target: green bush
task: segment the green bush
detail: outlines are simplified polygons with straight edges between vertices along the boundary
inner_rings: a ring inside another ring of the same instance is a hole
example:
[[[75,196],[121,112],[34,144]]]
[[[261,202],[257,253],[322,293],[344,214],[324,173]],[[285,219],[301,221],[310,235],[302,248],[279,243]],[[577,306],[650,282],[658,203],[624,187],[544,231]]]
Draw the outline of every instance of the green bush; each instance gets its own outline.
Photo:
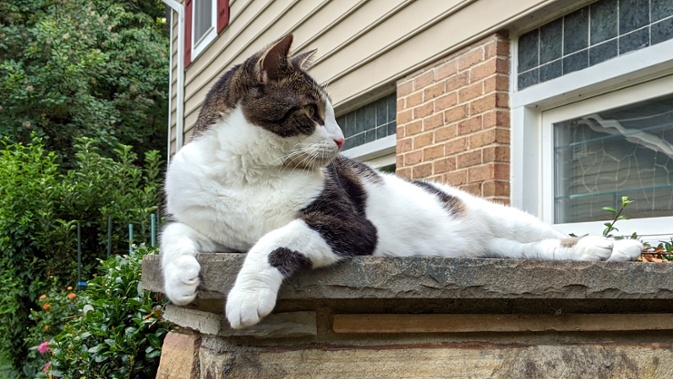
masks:
[[[157,249],[148,249],[142,246],[127,256],[115,256],[101,262],[100,275],[91,280],[86,288],[76,293],[71,288],[61,289],[53,287],[48,294],[41,296],[38,302],[40,310],[33,310],[31,316],[36,323],[31,334],[32,349],[29,356],[34,362],[33,366],[43,368],[35,373],[37,377],[90,378],[154,378],[158,366],[162,342],[170,326],[161,319],[164,305],[161,295],[153,294],[140,288],[141,266],[143,255],[155,253]]]
[[[55,154],[46,151],[41,139],[34,137],[30,144],[4,142],[4,149],[0,150],[0,294],[0,376],[32,375],[34,369],[23,359],[28,352],[27,329],[32,326],[28,316],[37,299],[49,286],[64,287],[77,280],[77,240],[76,225],[80,222],[82,239],[82,274],[84,279],[90,277],[101,258],[107,257],[108,217],[113,220],[111,249],[113,254],[128,252],[128,223],[135,224],[134,233],[138,240],[150,240],[150,215],[156,213],[161,197],[160,172],[161,162],[158,152],[152,151],[145,153],[145,168],[136,167],[137,156],[128,146],[120,145],[115,149],[113,158],[105,157],[99,153],[96,140],[80,138],[75,146],[76,153],[71,169],[64,173]]]

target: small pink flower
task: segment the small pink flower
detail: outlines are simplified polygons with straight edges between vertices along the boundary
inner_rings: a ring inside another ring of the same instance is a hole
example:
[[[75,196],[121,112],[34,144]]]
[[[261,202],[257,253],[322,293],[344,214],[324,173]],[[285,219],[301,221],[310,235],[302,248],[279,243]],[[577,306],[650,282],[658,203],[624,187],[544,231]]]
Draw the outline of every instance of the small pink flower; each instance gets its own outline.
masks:
[[[43,372],[46,374],[50,368],[51,367],[51,363],[46,363],[44,367],[43,368]]]
[[[40,354],[45,354],[49,349],[50,342],[49,341],[45,341],[38,346],[38,349],[37,349]]]

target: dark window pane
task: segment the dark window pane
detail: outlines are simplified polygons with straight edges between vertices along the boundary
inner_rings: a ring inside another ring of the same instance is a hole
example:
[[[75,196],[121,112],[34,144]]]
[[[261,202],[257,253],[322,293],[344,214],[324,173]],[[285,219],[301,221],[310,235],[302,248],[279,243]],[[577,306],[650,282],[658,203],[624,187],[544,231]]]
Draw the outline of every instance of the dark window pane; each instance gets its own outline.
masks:
[[[354,136],[354,143],[356,147],[365,143],[365,133],[360,133]]]
[[[651,7],[652,21],[650,22],[655,22],[663,19],[673,15],[673,0],[651,0]]]
[[[385,124],[384,125],[377,127],[375,131],[376,133],[376,139],[380,139],[386,137],[387,135],[387,128]]]
[[[589,64],[594,65],[608,60],[617,56],[618,54],[618,44],[616,39],[611,41],[605,42],[596,46],[591,47],[589,57],[590,61]]]
[[[563,21],[562,17],[540,28],[540,64],[546,63],[561,57],[562,55]]]
[[[533,85],[538,84],[539,81],[538,76],[538,68],[533,70],[519,74],[517,79],[518,89],[523,89]]]
[[[365,132],[365,143],[374,142],[372,141],[376,140],[376,131],[374,130],[369,130]]]
[[[521,72],[532,68],[538,65],[538,39],[539,30],[537,29],[523,35],[519,38],[518,51],[518,70]]]
[[[620,0],[619,5],[619,28],[620,34],[625,34],[649,24],[649,7],[648,1],[642,0]]]
[[[376,126],[376,109],[374,104],[370,104],[363,107],[362,108],[364,111],[364,130],[370,130],[375,128]]]
[[[385,124],[388,120],[387,109],[387,98],[383,98],[375,102],[376,116],[376,125],[381,125]]]
[[[346,115],[347,122],[346,123],[346,127],[345,136],[347,137],[355,135],[357,131],[356,130],[356,117],[355,112],[352,112]]]
[[[387,136],[394,135],[396,135],[396,122],[391,122],[387,125],[386,130],[387,128]]]
[[[397,98],[395,93],[394,93],[387,97],[387,104],[388,120],[391,121],[395,121],[396,119],[396,102]]]
[[[585,48],[588,46],[588,8],[586,7],[574,12],[564,17],[564,49],[563,54],[567,55]]]
[[[617,27],[618,23],[617,10],[617,0],[603,0],[590,5],[591,21],[591,44],[593,45],[607,40],[616,37],[618,32]]]
[[[558,60],[551,63],[541,66],[539,70],[540,74],[540,82],[544,82],[561,76],[563,72],[562,67],[562,60]]]
[[[563,73],[565,74],[580,70],[588,67],[588,50],[584,50],[582,51],[568,56],[563,59]]]
[[[668,40],[673,39],[673,17],[660,22],[656,23],[651,26],[651,41],[652,45],[663,42]]]
[[[648,30],[646,29],[642,29],[619,37],[619,55],[632,51],[646,47],[649,45]]]
[[[362,132],[366,130],[365,125],[365,110],[363,106],[355,111],[355,131],[358,132]]]

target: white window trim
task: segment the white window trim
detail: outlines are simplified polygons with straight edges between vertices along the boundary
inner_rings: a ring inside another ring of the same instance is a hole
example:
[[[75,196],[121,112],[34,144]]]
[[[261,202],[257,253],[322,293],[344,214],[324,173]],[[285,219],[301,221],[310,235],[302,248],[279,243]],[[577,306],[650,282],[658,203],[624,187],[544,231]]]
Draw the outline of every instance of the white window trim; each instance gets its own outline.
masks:
[[[673,40],[671,40],[609,60],[600,64],[512,93],[511,100],[511,204],[551,223],[554,219],[549,206],[545,201],[546,196],[551,201],[553,184],[549,179],[552,172],[548,166],[551,159],[550,147],[544,145],[543,112],[571,104],[578,109],[585,106],[581,101],[613,92],[630,87],[673,74]],[[627,234],[630,230],[655,234],[667,224],[673,223],[673,218],[663,218],[620,221],[620,233]],[[603,230],[602,222],[555,225],[560,231],[581,234],[587,233],[596,234]],[[512,48],[512,63],[511,88],[516,88],[517,45],[514,41]],[[635,97],[631,88],[620,95],[630,99],[629,103],[635,103],[642,99]],[[668,93],[673,92],[673,86],[665,79],[659,84],[652,82],[656,86],[668,86]],[[549,155],[545,161],[545,152]],[[619,106],[614,104],[607,108]]]
[[[343,155],[349,158],[368,163],[375,167],[381,167],[396,163],[395,151],[396,149],[396,136],[395,134],[361,145],[349,149],[342,152]]]
[[[209,28],[199,40],[195,42],[196,13],[196,0],[194,1],[192,8],[192,26],[191,36],[192,40],[191,43],[192,47],[191,52],[191,60],[194,61],[199,54],[204,51],[217,36],[217,0],[210,0],[212,8],[211,13],[211,24]]]

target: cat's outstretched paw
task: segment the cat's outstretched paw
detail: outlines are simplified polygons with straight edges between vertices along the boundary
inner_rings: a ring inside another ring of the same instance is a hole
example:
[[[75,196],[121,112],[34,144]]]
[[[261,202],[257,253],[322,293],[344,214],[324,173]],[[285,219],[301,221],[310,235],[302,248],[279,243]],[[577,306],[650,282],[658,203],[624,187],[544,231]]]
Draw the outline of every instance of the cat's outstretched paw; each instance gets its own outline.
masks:
[[[237,329],[257,324],[260,320],[271,312],[275,306],[277,296],[278,288],[273,286],[266,286],[259,283],[255,285],[240,285],[237,283],[229,293],[226,304],[226,316],[232,328]]]
[[[196,292],[199,282],[200,265],[194,256],[190,255],[184,255],[166,264],[163,270],[164,274],[164,289],[167,296],[175,305],[185,305],[193,301],[196,296]]]
[[[606,260],[611,256],[613,249],[614,241],[604,237],[592,236],[587,236],[578,240],[574,248],[574,259],[584,261],[595,261]]]
[[[608,261],[625,261],[634,260],[639,257],[643,250],[643,245],[640,241],[632,239],[615,240],[611,255],[608,259]]]

